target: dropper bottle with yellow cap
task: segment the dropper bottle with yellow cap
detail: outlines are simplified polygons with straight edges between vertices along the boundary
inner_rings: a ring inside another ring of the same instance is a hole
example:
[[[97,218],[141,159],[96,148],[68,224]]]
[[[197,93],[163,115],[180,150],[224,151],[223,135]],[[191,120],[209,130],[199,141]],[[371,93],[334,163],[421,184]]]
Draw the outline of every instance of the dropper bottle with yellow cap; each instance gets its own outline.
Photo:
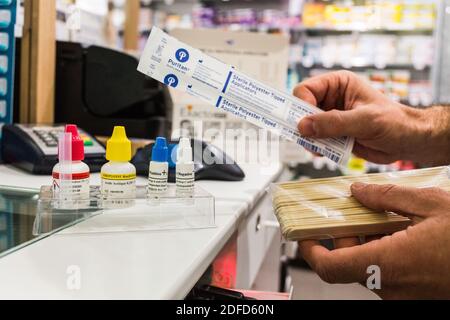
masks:
[[[129,162],[132,158],[132,151],[131,142],[127,137],[125,127],[116,126],[114,130],[112,137],[108,140],[107,145],[106,158],[109,162],[103,166],[101,171],[102,185],[102,193],[105,198],[110,199],[134,199],[136,196],[136,167]]]

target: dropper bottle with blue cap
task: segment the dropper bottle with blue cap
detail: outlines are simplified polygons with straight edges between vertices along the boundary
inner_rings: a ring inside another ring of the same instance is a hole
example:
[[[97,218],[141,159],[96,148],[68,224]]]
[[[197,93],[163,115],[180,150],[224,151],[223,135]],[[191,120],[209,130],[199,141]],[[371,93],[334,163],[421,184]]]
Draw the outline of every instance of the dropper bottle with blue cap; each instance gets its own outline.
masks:
[[[166,139],[161,137],[157,138],[152,151],[152,161],[150,162],[149,175],[149,193],[156,195],[166,192],[168,188],[169,161],[169,151]]]

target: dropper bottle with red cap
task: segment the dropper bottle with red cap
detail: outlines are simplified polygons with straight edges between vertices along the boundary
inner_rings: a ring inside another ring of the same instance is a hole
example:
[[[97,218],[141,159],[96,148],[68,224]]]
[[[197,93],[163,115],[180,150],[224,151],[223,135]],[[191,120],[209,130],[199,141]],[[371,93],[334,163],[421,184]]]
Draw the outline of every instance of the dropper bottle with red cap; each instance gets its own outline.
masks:
[[[64,198],[69,198],[74,200],[79,199],[89,199],[90,187],[89,181],[90,179],[90,169],[88,165],[83,162],[85,158],[84,142],[80,136],[76,125],[67,125],[65,128],[65,133],[63,137],[65,137],[67,141],[60,141],[59,146],[59,163],[53,168],[53,184],[54,194],[63,194]]]

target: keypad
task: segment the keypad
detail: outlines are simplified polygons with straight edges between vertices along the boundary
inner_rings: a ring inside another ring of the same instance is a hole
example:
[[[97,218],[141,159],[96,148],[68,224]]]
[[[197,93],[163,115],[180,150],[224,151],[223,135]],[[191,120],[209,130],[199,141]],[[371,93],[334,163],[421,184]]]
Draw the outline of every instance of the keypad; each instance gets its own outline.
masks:
[[[52,131],[45,130],[41,130],[35,129],[33,131],[40,140],[48,147],[57,147],[58,145],[58,135],[63,131],[50,130]]]
[[[49,129],[39,128],[35,128],[37,129],[33,129],[33,133],[37,136],[39,140],[45,144],[46,146],[51,148],[56,146],[57,148],[58,144],[59,135],[63,132],[63,128],[53,128]],[[94,146],[94,142],[92,138],[85,134],[81,133],[80,132],[80,136],[84,143],[85,147],[90,147]]]

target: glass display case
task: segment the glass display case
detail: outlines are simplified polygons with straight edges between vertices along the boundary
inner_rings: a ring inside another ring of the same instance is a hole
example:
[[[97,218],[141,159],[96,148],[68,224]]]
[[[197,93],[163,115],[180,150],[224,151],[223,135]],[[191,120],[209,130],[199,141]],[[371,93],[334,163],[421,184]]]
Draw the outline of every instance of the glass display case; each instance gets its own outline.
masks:
[[[42,239],[50,234],[34,235],[33,230],[37,211],[37,207],[39,196],[39,190],[33,189],[22,189],[0,186],[0,258]],[[64,222],[61,226],[65,226]],[[55,228],[54,232],[58,231]]]
[[[215,227],[215,204],[214,197],[204,190],[197,186],[192,195],[182,195],[178,194],[175,186],[171,185],[167,192],[157,197],[149,197],[145,186],[138,187],[136,197],[132,199],[106,199],[102,197],[99,187],[92,186],[90,198],[85,200],[54,199],[51,187],[44,187],[40,190],[6,187],[0,186],[0,258],[5,256],[54,234],[64,230],[64,234],[80,234],[122,232],[200,229]]]

